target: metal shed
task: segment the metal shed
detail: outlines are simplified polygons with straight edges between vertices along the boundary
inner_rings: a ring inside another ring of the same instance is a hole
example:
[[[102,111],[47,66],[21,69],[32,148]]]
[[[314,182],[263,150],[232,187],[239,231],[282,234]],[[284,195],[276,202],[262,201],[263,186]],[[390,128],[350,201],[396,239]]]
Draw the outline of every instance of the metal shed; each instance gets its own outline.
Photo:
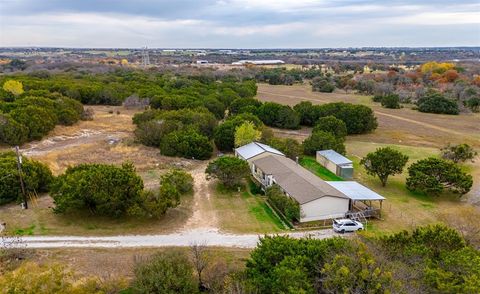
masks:
[[[316,161],[329,170],[339,176],[345,179],[351,179],[353,176],[353,165],[352,161],[340,154],[333,150],[323,150],[321,151],[317,151],[316,156]]]

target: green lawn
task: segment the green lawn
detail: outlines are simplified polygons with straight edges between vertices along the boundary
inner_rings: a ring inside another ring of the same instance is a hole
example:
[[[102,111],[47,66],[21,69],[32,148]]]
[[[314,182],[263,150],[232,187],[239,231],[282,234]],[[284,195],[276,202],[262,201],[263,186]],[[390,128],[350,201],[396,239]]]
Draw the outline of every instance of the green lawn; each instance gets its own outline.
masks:
[[[309,170],[325,181],[343,181],[343,179],[330,171],[317,162],[315,158],[308,156],[306,156],[301,158],[299,162],[301,166]]]
[[[219,221],[220,226],[223,230],[242,233],[266,233],[279,232],[285,229],[281,221],[276,216],[261,196],[254,196],[246,191],[236,192],[227,191],[217,186],[215,190],[213,202]]]

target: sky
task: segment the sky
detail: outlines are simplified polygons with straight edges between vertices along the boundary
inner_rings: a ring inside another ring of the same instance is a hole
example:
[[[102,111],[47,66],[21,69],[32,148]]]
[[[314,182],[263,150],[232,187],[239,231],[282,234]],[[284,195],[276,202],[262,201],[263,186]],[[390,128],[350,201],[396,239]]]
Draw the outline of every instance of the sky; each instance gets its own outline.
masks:
[[[480,0],[403,1],[391,0],[223,0],[12,0],[0,0],[0,47],[24,46],[104,48],[137,48],[145,46],[152,48],[318,48],[341,47],[393,47],[480,46]]]

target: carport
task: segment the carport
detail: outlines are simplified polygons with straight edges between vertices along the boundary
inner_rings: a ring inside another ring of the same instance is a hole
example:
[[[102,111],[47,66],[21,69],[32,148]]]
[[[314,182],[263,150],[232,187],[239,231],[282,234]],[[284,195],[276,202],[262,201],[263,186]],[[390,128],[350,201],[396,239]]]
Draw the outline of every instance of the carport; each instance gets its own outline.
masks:
[[[357,213],[361,212],[364,217],[372,217],[381,218],[381,211],[383,202],[385,198],[377,193],[366,187],[354,181],[327,181],[327,183],[345,195],[350,198],[350,213]]]

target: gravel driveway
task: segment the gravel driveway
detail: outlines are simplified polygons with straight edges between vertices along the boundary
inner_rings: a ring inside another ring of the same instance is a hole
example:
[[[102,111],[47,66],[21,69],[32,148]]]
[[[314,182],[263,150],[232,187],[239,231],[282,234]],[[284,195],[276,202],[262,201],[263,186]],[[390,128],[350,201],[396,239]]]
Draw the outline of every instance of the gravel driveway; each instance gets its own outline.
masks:
[[[117,248],[140,247],[157,247],[180,246],[189,246],[193,244],[201,244],[209,246],[249,248],[254,248],[262,235],[250,234],[233,234],[223,233],[215,229],[198,229],[176,233],[161,235],[134,235],[95,237],[67,236],[25,236],[20,238],[21,242],[9,244],[11,240],[7,238],[0,240],[0,247],[4,245],[16,247],[39,248],[65,248],[69,247],[82,248]],[[328,238],[337,235],[331,230],[320,230],[316,231],[295,232],[280,234],[278,235],[288,235],[295,238],[300,238],[309,236],[316,239]]]

